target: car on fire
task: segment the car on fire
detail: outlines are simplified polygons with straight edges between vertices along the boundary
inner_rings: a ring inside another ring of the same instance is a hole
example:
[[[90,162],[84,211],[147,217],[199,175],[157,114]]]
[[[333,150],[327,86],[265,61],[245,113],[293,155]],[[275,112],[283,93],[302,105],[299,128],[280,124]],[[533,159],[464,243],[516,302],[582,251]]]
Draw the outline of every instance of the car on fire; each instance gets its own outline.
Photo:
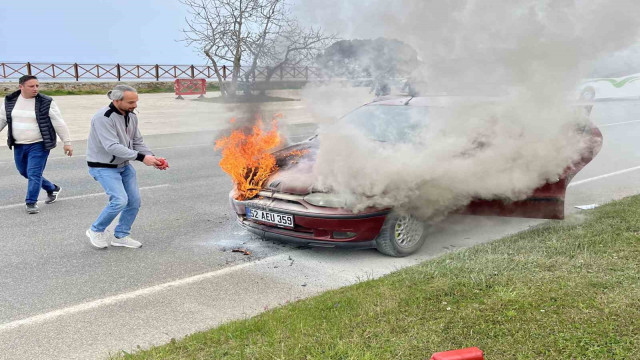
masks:
[[[229,195],[230,203],[239,223],[250,232],[270,240],[293,243],[305,246],[358,248],[375,248],[383,254],[399,257],[410,255],[420,249],[426,239],[426,224],[411,215],[401,214],[390,208],[368,208],[355,213],[345,207],[343,202],[332,194],[317,191],[314,187],[309,177],[295,177],[296,182],[286,178],[295,163],[289,155],[293,152],[304,153],[312,162],[319,147],[319,136],[314,136],[306,140],[274,152],[278,168],[265,182],[257,196],[247,200],[237,200],[233,189]],[[578,162],[568,165],[562,176],[539,187],[525,200],[507,202],[478,199],[472,201],[465,207],[458,210],[456,214],[502,216],[557,219],[564,219],[564,198],[567,187],[572,177],[594,158],[600,148],[602,136],[599,130],[588,121],[581,129],[594,139],[594,145]],[[376,110],[377,121],[394,121],[395,134],[384,135],[402,137],[411,131],[412,122],[405,118],[417,114],[426,115],[431,103],[427,97],[408,97],[379,98],[370,103],[360,107],[343,117],[340,121],[350,121],[368,131],[367,122],[374,116],[372,110],[385,109],[381,112]],[[297,171],[312,171],[307,167]],[[587,105],[587,116],[590,109]]]

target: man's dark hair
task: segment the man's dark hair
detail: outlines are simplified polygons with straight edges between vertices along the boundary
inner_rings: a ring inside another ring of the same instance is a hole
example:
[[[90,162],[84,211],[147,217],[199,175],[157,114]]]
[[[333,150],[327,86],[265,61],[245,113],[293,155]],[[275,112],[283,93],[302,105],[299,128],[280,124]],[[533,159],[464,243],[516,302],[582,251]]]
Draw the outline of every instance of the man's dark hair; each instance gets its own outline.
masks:
[[[26,82],[30,80],[37,80],[37,77],[32,75],[25,75],[19,78],[19,85],[23,85]]]

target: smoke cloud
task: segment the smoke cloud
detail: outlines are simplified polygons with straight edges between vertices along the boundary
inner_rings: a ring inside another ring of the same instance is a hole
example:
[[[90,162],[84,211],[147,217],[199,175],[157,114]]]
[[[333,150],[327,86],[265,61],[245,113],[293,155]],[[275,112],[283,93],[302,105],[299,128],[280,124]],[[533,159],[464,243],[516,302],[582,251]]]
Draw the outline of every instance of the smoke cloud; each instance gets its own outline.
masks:
[[[474,198],[519,200],[527,196],[537,187],[560,176],[567,165],[580,158],[589,140],[576,130],[576,109],[571,103],[578,82],[587,75],[598,57],[627,47],[637,41],[640,27],[640,2],[633,0],[609,1],[537,0],[446,1],[372,0],[357,5],[323,1],[317,8],[308,1],[301,11],[311,12],[331,30],[343,30],[343,36],[384,37],[401,39],[415,48],[424,64],[418,73],[422,74],[421,83],[426,83],[421,93],[446,94],[501,95],[501,102],[465,101],[447,101],[446,107],[434,107],[418,122],[426,125],[415,129],[410,143],[379,142],[372,140],[361,130],[340,121],[321,127],[318,158],[314,169],[318,187],[336,192],[347,198],[356,210],[372,206],[395,206],[431,219],[466,204]],[[332,102],[324,96],[310,101]],[[394,124],[389,122],[387,132],[394,132]],[[340,8],[344,17],[335,17]],[[332,9],[330,15],[322,9]]]
[[[328,84],[311,84],[306,86],[302,91],[302,98],[305,109],[309,111],[315,123],[322,124],[330,123],[358,106],[370,101],[371,95],[368,88],[362,87],[354,87],[349,84],[330,83]]]

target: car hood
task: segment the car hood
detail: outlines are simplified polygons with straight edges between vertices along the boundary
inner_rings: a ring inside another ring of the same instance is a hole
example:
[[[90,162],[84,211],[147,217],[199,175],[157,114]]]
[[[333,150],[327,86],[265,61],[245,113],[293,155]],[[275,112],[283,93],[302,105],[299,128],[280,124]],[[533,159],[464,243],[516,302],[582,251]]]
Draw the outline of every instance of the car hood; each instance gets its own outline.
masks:
[[[313,167],[316,161],[319,145],[317,138],[292,145],[277,151],[272,154],[276,157],[276,163],[279,169],[271,175],[265,182],[264,190],[301,195],[305,195],[311,193],[315,182],[315,177],[313,171]]]

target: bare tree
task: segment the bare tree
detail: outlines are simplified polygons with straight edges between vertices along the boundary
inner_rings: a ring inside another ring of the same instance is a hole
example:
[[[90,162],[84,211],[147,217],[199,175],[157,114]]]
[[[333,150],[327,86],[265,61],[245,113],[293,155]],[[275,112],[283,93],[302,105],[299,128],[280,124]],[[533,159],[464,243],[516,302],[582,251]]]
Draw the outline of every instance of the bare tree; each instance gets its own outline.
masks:
[[[241,75],[241,67],[245,65],[244,81],[248,83],[255,77],[257,66],[267,66],[266,81],[270,81],[274,74],[284,66],[295,66],[311,60],[335,39],[334,35],[324,35],[320,29],[304,29],[292,18],[287,0],[180,0],[189,10],[190,18],[186,19],[187,28],[183,30],[187,44],[194,47],[208,59],[214,69],[223,96],[235,95]],[[227,87],[224,65],[232,63],[231,82]]]
[[[180,2],[187,6],[191,18],[186,20],[187,28],[183,30],[187,44],[195,46],[211,63],[219,83],[223,96],[234,95],[240,73],[246,42],[254,37],[254,31],[256,21],[259,17],[264,1],[258,0],[180,0]],[[231,78],[231,84],[227,88],[225,81],[227,77],[222,65],[232,63]]]
[[[245,72],[245,81],[250,82],[251,75],[255,77],[255,72],[261,58],[264,57],[274,39],[279,37],[284,25],[286,24],[289,13],[287,5],[283,0],[263,0],[264,2],[261,12],[261,22],[258,27],[262,30],[252,39],[246,42],[248,52],[251,54],[252,59],[249,70]]]
[[[257,58],[262,65],[266,67],[266,72],[265,81],[269,83],[275,74],[282,70],[285,66],[290,67],[297,67],[308,66],[314,63],[316,58],[330,45],[337,40],[336,34],[325,34],[321,28],[302,28],[296,20],[288,20],[281,28],[278,36],[273,38],[265,47],[262,54]]]

